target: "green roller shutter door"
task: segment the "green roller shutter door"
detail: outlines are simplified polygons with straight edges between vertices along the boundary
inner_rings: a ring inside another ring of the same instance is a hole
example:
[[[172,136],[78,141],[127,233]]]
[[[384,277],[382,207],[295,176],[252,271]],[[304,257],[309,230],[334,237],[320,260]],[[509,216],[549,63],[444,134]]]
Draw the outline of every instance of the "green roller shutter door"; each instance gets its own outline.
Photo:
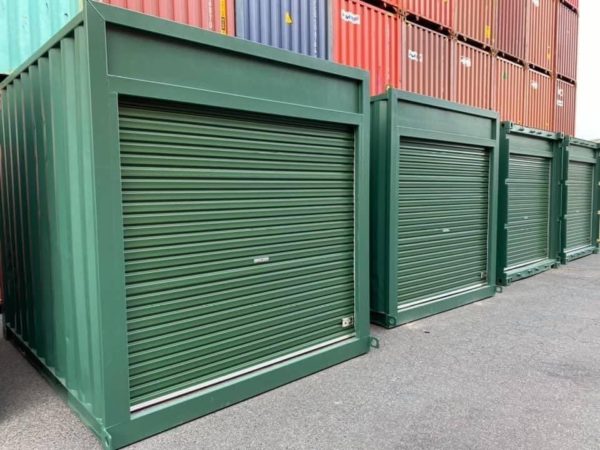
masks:
[[[508,245],[507,264],[509,269],[547,259],[549,254],[549,225],[551,160],[546,158],[511,155],[509,163],[508,212]]]
[[[462,146],[442,145],[438,143],[403,139],[400,145],[399,165],[398,244],[398,294],[399,310],[413,302],[437,298],[484,285],[487,277],[488,245],[489,169],[489,154],[485,149]]]
[[[297,122],[286,122],[263,117],[176,110],[166,106],[123,105],[120,109],[121,153],[131,405],[134,410],[352,336],[354,329],[341,321],[354,316],[354,130]]]
[[[592,213],[593,185],[594,165],[581,162],[569,161],[569,168],[567,210],[567,250],[572,250],[592,245]]]

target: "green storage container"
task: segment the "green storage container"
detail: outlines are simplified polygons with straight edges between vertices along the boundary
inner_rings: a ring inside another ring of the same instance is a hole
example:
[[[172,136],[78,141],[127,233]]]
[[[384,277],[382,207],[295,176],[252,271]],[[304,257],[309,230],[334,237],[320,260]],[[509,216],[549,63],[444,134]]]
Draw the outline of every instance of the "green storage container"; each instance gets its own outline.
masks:
[[[563,167],[562,180],[563,184],[562,197],[563,205],[562,214],[562,234],[561,238],[562,246],[560,257],[563,264],[581,257],[598,252],[599,246],[600,182],[600,151],[597,143],[566,136],[563,145]]]
[[[6,334],[21,346],[68,395],[68,401],[108,448],[120,447],[366,352],[369,348],[368,271],[369,88],[366,72],[87,1],[83,12],[1,85],[2,205],[2,255],[6,270]]]
[[[499,214],[498,249],[498,283],[504,285],[555,267],[559,264],[561,205],[561,156],[562,134],[527,128],[506,121],[501,127],[500,152]]]
[[[392,327],[491,296],[495,294],[498,156],[497,146],[499,127],[497,114],[427,97],[389,89],[386,94],[372,98],[371,106],[371,258],[371,321],[386,327]]]

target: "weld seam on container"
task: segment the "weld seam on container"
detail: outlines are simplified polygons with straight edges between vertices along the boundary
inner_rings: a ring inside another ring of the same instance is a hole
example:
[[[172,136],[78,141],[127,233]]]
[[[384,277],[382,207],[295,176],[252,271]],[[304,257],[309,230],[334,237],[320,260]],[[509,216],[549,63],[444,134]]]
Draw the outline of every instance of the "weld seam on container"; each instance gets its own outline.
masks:
[[[497,113],[391,89],[387,94],[372,98],[371,117],[372,130],[371,135],[371,319],[374,323],[390,328],[494,295],[496,287],[498,144],[499,123]]]
[[[368,299],[369,217],[369,105],[368,76],[365,72],[95,2],[86,2],[82,12],[0,85],[0,140],[2,148],[2,258],[7,274],[5,333],[64,391],[70,405],[107,448],[118,448],[367,352],[370,344]]]
[[[498,249],[498,284],[508,285],[515,281],[537,274],[559,265],[561,205],[562,143],[562,134],[527,128],[505,121],[501,126],[500,155]]]
[[[600,215],[600,148],[598,143],[575,138],[569,136],[564,139],[562,149],[562,214],[561,251],[560,256],[562,264],[566,264],[576,259],[598,252],[600,247],[599,237]]]

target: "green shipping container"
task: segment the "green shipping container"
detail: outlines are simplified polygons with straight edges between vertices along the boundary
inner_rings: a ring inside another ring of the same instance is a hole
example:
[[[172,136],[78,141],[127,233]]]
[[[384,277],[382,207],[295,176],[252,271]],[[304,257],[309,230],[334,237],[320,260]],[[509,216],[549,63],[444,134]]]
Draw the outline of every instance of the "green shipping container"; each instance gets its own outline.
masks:
[[[575,259],[594,253],[598,253],[599,245],[600,183],[600,151],[597,143],[570,137],[566,137],[563,144],[563,167],[562,180],[563,184],[562,195],[563,207],[562,214],[562,234],[561,238],[562,246],[560,257],[563,265]]]
[[[6,333],[28,353],[67,394],[69,403],[108,448],[117,448],[367,352],[369,347],[368,274],[369,83],[366,72],[108,6],[86,2],[83,12],[1,85],[2,205],[2,255],[6,270]]]
[[[386,94],[372,98],[371,106],[371,246],[371,321],[386,327],[393,327],[494,295],[496,287],[496,250],[498,155],[497,146],[499,127],[497,114],[431,98],[389,89]]]
[[[545,271],[559,264],[561,205],[561,155],[562,135],[524,127],[506,121],[501,127],[500,150],[500,159],[498,255],[498,284],[508,285],[514,281]]]

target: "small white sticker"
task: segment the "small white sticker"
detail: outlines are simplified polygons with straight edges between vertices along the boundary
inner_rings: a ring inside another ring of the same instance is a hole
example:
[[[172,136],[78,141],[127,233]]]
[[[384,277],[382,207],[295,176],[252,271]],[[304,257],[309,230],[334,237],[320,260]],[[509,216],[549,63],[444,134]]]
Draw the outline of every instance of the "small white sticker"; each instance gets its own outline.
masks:
[[[417,51],[412,50],[408,50],[408,56],[409,60],[415,61],[418,62],[422,62],[423,58],[423,56],[422,54],[417,52]]]
[[[561,88],[560,87],[557,91],[557,95],[561,97],[563,96],[563,89]]]
[[[558,107],[563,107],[564,105],[564,104],[563,100],[559,99],[558,99],[556,103]]]
[[[352,12],[344,10],[341,11],[341,16],[342,20],[350,23],[354,25],[360,25],[360,15],[352,13]]]
[[[540,5],[540,0],[532,0],[533,5],[537,7],[541,6]]]
[[[446,233],[450,232],[450,229],[449,228],[446,228],[442,229],[443,234],[444,233]]]
[[[536,90],[537,90],[539,86],[537,81],[531,81],[531,88],[535,89]]]
[[[472,66],[472,62],[470,57],[466,56],[461,56],[460,61],[461,64],[466,67],[469,68]]]
[[[260,264],[269,262],[270,258],[267,256],[263,256],[265,257],[258,257],[254,258],[254,264]]]

